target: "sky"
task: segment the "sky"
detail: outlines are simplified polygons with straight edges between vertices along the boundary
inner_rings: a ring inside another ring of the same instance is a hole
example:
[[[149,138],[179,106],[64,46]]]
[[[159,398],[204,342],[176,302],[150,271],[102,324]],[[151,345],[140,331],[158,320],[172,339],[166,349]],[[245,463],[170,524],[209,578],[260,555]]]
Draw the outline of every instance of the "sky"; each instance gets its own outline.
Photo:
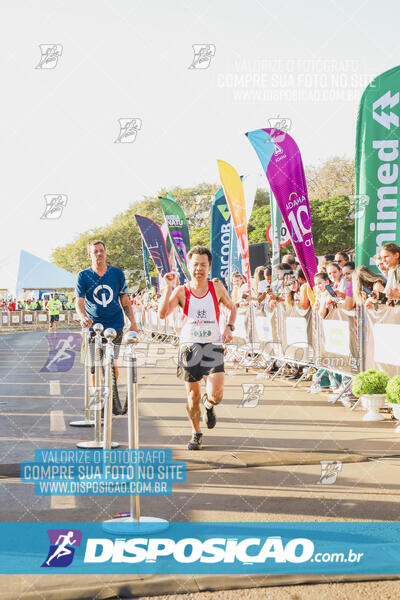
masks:
[[[0,265],[21,248],[48,260],[54,248],[73,241],[81,232],[108,224],[114,217],[145,196],[156,196],[161,188],[185,187],[204,182],[218,183],[217,158],[231,163],[241,174],[261,172],[261,166],[244,132],[272,125],[276,119],[283,119],[300,148],[304,165],[316,165],[335,155],[353,158],[357,110],[362,91],[373,77],[399,64],[400,49],[398,30],[400,7],[397,1],[339,0],[310,1],[234,0],[140,0],[37,0],[13,2],[3,0],[0,33],[1,110],[0,127],[2,226],[0,241]],[[195,59],[194,45],[209,46],[210,59],[191,67]],[[128,138],[121,137],[121,120],[128,120],[137,132]],[[53,46],[54,60],[44,62],[46,45]],[[59,209],[46,213],[46,202],[52,207],[57,197]]]

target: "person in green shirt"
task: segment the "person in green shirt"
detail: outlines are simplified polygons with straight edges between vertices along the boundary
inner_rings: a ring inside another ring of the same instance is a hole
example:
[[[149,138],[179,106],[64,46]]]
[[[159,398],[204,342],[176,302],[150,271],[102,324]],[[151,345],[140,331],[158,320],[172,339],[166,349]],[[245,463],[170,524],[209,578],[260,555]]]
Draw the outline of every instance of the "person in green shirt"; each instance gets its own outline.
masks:
[[[25,310],[26,310],[30,311],[35,310],[36,306],[36,302],[32,299],[28,299],[26,303],[25,304]]]
[[[60,310],[62,310],[62,304],[60,300],[59,301],[58,296],[55,292],[53,299],[50,299],[47,306],[47,310],[49,311],[50,319],[49,329],[48,331],[50,334],[53,330],[56,334],[58,328],[59,316]]]

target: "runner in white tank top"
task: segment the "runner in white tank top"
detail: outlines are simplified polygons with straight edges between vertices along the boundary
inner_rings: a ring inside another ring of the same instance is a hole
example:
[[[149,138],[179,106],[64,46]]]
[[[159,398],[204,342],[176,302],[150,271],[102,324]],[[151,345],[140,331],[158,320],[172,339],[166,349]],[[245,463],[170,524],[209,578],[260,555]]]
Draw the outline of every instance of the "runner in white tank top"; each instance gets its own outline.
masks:
[[[188,264],[191,280],[188,284],[179,286],[172,291],[176,281],[176,274],[171,272],[164,275],[165,287],[159,305],[159,316],[163,320],[180,305],[183,310],[183,327],[181,333],[177,375],[185,381],[187,396],[187,414],[192,427],[193,434],[188,446],[188,450],[199,450],[202,444],[202,435],[200,427],[201,380],[206,377],[207,381],[206,393],[203,397],[203,403],[205,408],[204,419],[209,429],[214,428],[216,421],[214,407],[222,400],[224,381],[224,354],[223,343],[231,342],[236,314],[236,308],[222,283],[214,283],[207,280],[211,269],[212,255],[207,248],[196,246],[188,253]],[[228,323],[222,334],[219,325],[219,303],[223,303],[229,309]]]
[[[219,324],[220,311],[213,281],[208,281],[208,290],[204,296],[199,297],[194,295],[189,284],[184,285],[185,297],[183,324],[180,336],[180,346],[191,345],[197,343],[210,343],[222,345],[222,337]]]

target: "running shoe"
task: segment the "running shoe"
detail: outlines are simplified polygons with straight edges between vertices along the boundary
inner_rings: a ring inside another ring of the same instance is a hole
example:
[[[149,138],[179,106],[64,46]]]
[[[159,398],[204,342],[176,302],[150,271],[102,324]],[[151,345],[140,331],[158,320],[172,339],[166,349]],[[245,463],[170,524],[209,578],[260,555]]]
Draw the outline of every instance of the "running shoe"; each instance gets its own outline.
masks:
[[[208,408],[204,406],[205,407],[205,411],[203,415],[203,421],[206,425],[208,429],[211,429],[215,427],[216,423],[216,417],[214,409],[214,407]],[[202,398],[203,404],[208,400],[208,397],[206,393],[205,393]]]
[[[203,434],[200,432],[194,432],[190,441],[188,444],[188,449],[191,450],[200,450],[202,445],[202,440]]]

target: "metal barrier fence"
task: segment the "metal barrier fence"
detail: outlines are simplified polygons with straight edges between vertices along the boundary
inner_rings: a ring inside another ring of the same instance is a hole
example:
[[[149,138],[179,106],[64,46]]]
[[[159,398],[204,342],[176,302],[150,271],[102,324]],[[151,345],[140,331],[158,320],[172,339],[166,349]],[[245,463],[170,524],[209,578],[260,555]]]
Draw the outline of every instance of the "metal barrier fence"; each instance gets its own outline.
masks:
[[[382,306],[375,310],[366,311],[363,306],[348,312],[339,305],[331,310],[325,319],[320,318],[318,314],[310,309],[302,310],[298,306],[288,307],[283,303],[279,303],[272,311],[264,311],[253,305],[239,308],[234,331],[233,344],[227,345],[228,357],[239,359],[238,366],[263,366],[267,369],[270,362],[279,361],[283,364],[295,364],[325,370],[351,378],[361,371],[372,368],[383,370],[392,376],[400,373],[400,345],[396,343],[400,336],[400,306],[390,307]],[[165,320],[161,320],[154,309],[149,308],[135,311],[137,321],[146,336],[154,341],[179,343],[179,335],[182,325],[182,311],[179,309]],[[222,309],[220,324],[223,329],[226,320],[226,311]]]
[[[17,311],[0,311],[0,330],[12,327],[36,326],[38,327],[42,326],[47,327],[50,321],[50,317],[48,311],[44,310],[36,310],[32,311],[22,310]],[[59,324],[74,324],[76,325],[80,323],[79,315],[73,310],[62,310],[59,314]]]

